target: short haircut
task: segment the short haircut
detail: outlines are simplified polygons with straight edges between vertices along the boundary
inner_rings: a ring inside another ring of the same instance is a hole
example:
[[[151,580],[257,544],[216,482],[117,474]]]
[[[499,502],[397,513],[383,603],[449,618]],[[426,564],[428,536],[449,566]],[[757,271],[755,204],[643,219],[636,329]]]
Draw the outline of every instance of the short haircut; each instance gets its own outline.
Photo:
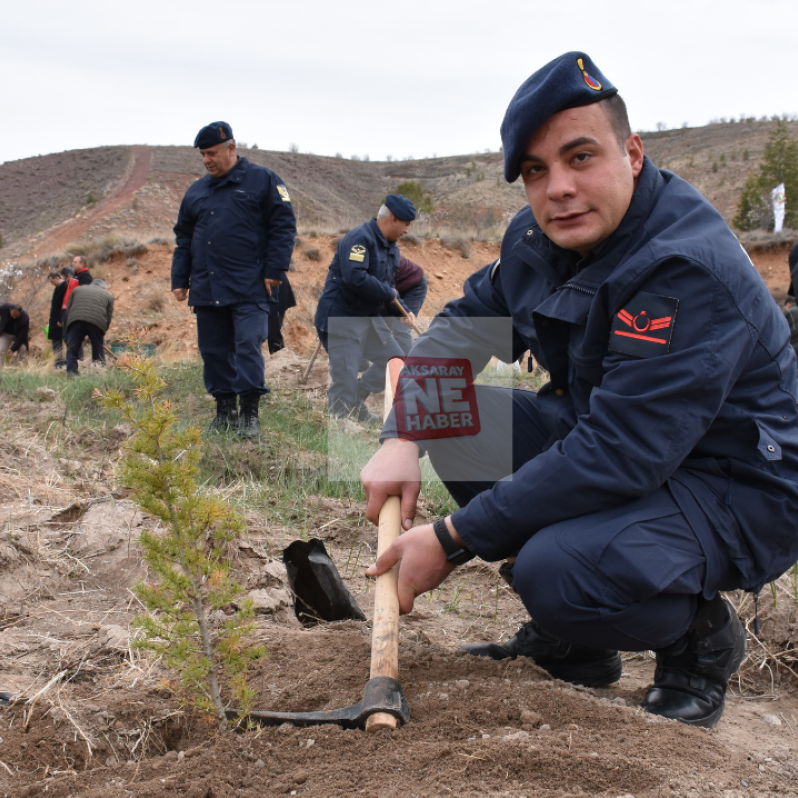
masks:
[[[229,149],[229,147],[233,144],[235,144],[235,139],[229,139],[223,142],[222,143],[222,147],[225,149]]]
[[[88,267],[88,261],[86,257],[82,255],[77,255],[76,257],[83,267]]]
[[[98,287],[102,289],[106,289],[107,288],[107,284],[105,280],[99,279],[94,279],[91,284],[92,285],[96,287]]]
[[[62,275],[60,272],[56,271],[51,271],[48,275],[48,279],[61,279]]]
[[[387,207],[384,203],[380,208],[377,215],[377,219],[382,219],[394,215],[392,211]]]
[[[66,278],[74,277],[75,273],[73,268],[70,266],[66,266],[68,267],[64,267],[60,270],[60,274]]]
[[[626,105],[624,101],[618,93],[607,98],[600,100],[598,104],[603,107],[607,115],[619,146],[623,152],[625,149],[625,144],[632,131],[630,125]]]

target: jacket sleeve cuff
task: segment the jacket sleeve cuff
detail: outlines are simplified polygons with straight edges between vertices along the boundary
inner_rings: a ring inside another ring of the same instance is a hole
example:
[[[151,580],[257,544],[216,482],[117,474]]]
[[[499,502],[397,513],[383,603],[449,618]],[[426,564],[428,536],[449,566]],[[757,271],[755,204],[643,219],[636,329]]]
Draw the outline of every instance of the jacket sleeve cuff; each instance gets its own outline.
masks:
[[[419,457],[424,457],[427,453],[427,449],[422,440],[417,440],[413,438],[404,436],[399,433],[395,419],[395,411],[392,407],[384,423],[379,436],[380,445],[389,438],[400,438],[416,444],[420,451]]]
[[[495,561],[516,555],[518,551],[509,551],[500,544],[501,535],[499,530],[494,529],[490,513],[482,498],[490,491],[485,491],[472,499],[465,507],[454,512],[451,517],[452,524],[468,548],[482,559],[486,561]]]
[[[263,268],[262,275],[263,279],[269,279],[282,281],[284,278],[287,270],[285,269]]]

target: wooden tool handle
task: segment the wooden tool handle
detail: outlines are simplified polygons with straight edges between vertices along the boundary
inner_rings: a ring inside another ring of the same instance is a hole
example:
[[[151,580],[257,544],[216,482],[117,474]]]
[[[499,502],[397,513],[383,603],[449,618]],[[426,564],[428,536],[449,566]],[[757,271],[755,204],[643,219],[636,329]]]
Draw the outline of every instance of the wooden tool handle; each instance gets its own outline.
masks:
[[[401,304],[398,299],[395,298],[392,302],[394,305],[400,312],[403,318],[409,318],[410,316],[403,306]],[[414,322],[411,326],[414,332],[415,332],[419,335],[423,334],[421,330]]]
[[[399,563],[376,579],[373,619],[372,646],[370,678],[385,676],[398,680],[398,633],[399,607],[397,591]],[[400,497],[393,496],[388,498],[382,508],[379,519],[377,555],[380,556],[401,532]],[[397,718],[387,713],[375,713],[366,719],[366,731],[375,731],[386,728],[396,728],[398,724]]]
[[[371,667],[370,678],[385,676],[398,680],[398,635],[399,607],[397,590],[399,562],[387,572],[376,579],[373,619]],[[379,518],[377,556],[381,555],[401,533],[401,508],[399,496],[388,497],[381,510]],[[386,371],[386,382],[384,398],[384,418],[390,411],[403,360],[396,358],[389,361]],[[375,713],[367,718],[365,726],[367,731],[396,728],[398,724],[397,718],[387,713]]]
[[[322,344],[321,340],[319,340],[306,369],[302,376],[300,377],[299,382],[301,385],[305,382],[309,375],[316,358],[318,355],[321,348]]]

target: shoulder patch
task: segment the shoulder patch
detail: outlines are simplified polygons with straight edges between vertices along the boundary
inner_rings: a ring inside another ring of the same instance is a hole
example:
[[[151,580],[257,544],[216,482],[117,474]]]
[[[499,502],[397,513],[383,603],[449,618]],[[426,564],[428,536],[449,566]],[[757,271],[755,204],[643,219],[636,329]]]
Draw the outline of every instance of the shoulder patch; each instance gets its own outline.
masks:
[[[366,250],[365,246],[361,245],[353,245],[350,251],[349,259],[355,261],[359,262],[363,262],[365,258]]]
[[[281,198],[283,202],[291,202],[290,197],[288,192],[285,186],[278,184],[277,187],[277,191]]]
[[[679,304],[679,299],[639,291],[613,318],[608,349],[612,351],[640,358],[647,358],[668,353]]]

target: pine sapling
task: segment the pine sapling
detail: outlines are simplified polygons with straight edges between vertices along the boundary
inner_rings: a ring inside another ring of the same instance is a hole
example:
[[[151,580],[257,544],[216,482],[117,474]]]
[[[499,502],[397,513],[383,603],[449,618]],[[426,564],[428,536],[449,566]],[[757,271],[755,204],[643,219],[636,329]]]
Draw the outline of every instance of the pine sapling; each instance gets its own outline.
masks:
[[[229,545],[246,530],[242,517],[220,498],[209,495],[200,485],[198,464],[201,456],[201,431],[194,427],[179,428],[177,408],[163,395],[166,386],[152,360],[126,354],[117,363],[133,375],[136,400],[129,400],[117,389],[102,396],[107,407],[118,409],[134,429],[118,469],[120,483],[133,491],[133,500],[147,513],[163,521],[165,533],[143,532],[139,540],[152,577],[150,582],[138,582],[133,590],[148,612],[137,617],[133,624],[144,634],[133,644],[162,656],[168,666],[178,672],[188,701],[217,719],[221,729],[227,729],[225,694],[245,713],[250,709],[255,694],[246,681],[251,663],[267,654],[265,647],[249,647],[244,639],[253,628],[254,610],[251,601],[238,601],[239,611],[217,626],[210,615],[228,605],[245,591],[230,575]]]

